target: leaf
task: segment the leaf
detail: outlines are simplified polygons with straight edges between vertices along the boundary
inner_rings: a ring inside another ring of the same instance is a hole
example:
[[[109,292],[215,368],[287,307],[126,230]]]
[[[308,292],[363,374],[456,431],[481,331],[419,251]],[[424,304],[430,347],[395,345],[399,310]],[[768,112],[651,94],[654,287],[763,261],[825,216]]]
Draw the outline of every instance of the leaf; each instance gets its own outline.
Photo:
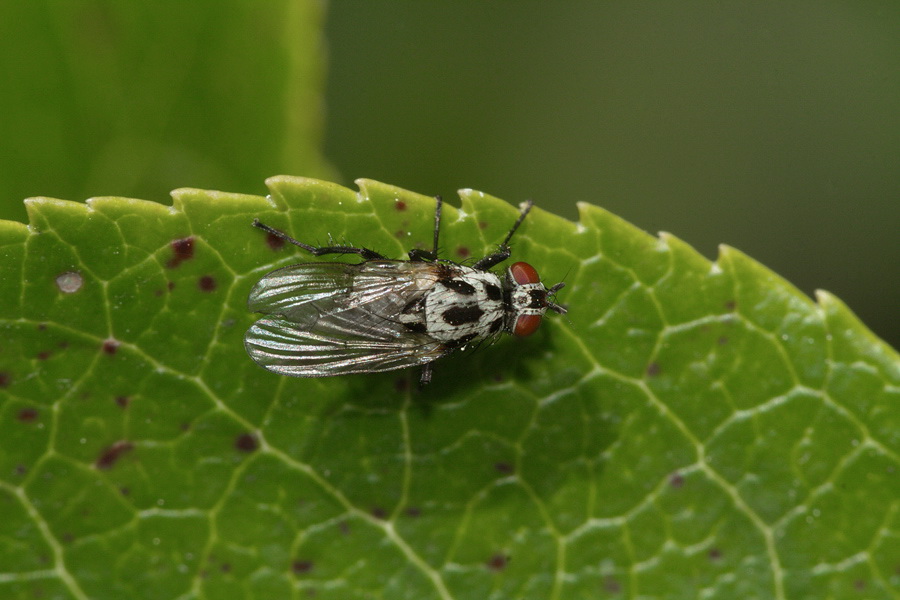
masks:
[[[359,193],[317,180],[275,177],[268,198],[186,189],[174,192],[174,207],[121,198],[95,198],[84,204],[43,198],[28,200],[29,225],[0,221],[0,327],[0,511],[0,596],[7,598],[520,598],[706,597],[711,598],[886,598],[895,597],[900,569],[898,502],[900,360],[833,296],[820,292],[817,305],[756,262],[727,246],[713,265],[671,234],[655,239],[595,206],[583,205],[577,225],[536,209],[513,239],[514,257],[532,262],[547,282],[568,281],[559,299],[571,308],[566,318],[549,314],[537,335],[439,361],[432,385],[419,390],[416,371],[322,379],[281,378],[253,365],[242,348],[242,333],[257,318],[244,307],[250,287],[270,269],[312,259],[249,226],[254,216],[307,242],[349,241],[397,257],[430,243],[434,199],[362,179]],[[484,255],[504,237],[518,209],[482,193],[465,190],[460,211],[447,206],[441,237],[443,257],[460,260]]]

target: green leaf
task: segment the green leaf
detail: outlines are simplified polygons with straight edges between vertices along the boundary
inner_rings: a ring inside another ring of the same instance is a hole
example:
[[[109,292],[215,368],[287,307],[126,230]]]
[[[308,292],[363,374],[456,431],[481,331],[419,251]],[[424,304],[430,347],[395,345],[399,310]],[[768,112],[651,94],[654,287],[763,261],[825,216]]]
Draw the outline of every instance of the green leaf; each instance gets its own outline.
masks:
[[[363,179],[359,193],[317,180],[278,177],[269,180],[269,198],[186,189],[174,192],[174,207],[121,198],[94,198],[85,204],[42,198],[28,201],[29,226],[0,221],[0,514],[0,596],[7,598],[474,598],[896,598],[899,570],[900,360],[831,295],[821,292],[817,304],[740,252],[725,247],[714,265],[672,235],[653,238],[595,206],[582,205],[578,224],[535,209],[513,240],[515,258],[533,263],[547,283],[568,282],[558,299],[570,308],[568,316],[548,315],[538,334],[439,361],[432,385],[418,390],[414,371],[320,379],[287,379],[260,369],[245,355],[241,336],[256,317],[246,310],[246,297],[254,282],[274,268],[311,259],[296,247],[280,246],[249,225],[254,216],[311,244],[345,240],[396,257],[430,244],[434,199]],[[446,207],[441,241],[445,259],[479,257],[496,246],[517,216],[517,208],[479,192],[462,191],[462,210]]]

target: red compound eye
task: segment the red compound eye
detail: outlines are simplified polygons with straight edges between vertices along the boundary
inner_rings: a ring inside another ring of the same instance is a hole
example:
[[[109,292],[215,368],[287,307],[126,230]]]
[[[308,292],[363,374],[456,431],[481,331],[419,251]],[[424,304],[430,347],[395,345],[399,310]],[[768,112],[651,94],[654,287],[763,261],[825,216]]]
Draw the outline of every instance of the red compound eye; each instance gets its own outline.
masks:
[[[541,315],[527,314],[525,315],[520,315],[517,319],[514,327],[513,334],[518,337],[525,337],[534,333],[539,327],[542,319]]]
[[[535,268],[529,264],[524,262],[516,262],[509,267],[509,270],[514,280],[520,285],[525,284],[539,283],[540,279]]]

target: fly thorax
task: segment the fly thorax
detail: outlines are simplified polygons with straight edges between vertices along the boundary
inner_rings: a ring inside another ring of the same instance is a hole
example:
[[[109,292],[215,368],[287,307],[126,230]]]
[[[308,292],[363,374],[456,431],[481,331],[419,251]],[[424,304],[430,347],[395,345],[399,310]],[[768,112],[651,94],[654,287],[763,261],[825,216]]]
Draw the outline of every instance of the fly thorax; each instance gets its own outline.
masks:
[[[502,286],[499,278],[491,272],[477,270],[467,267],[461,267],[456,276],[438,280],[426,297],[425,310],[427,333],[436,339],[454,345],[464,345],[470,341],[486,337],[500,332],[504,325],[504,307]]]

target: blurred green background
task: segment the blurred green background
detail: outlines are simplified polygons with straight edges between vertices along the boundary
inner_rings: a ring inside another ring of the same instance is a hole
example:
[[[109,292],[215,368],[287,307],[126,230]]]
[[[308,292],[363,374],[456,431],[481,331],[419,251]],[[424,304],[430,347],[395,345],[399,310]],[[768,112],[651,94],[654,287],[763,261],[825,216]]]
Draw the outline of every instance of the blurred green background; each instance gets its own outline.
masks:
[[[264,194],[263,177],[280,173],[331,178],[348,185],[357,177],[370,177],[424,193],[452,196],[458,187],[473,187],[514,202],[531,197],[544,208],[575,219],[577,200],[599,204],[651,232],[670,231],[712,259],[723,242],[747,252],[809,293],[820,287],[840,295],[879,336],[900,347],[898,266],[900,255],[900,3],[831,1],[727,3],[358,1],[324,3],[294,0],[136,3],[38,0],[0,5],[0,111],[0,218],[25,219],[22,199],[39,194],[79,200],[96,195],[124,195],[166,201],[168,189],[189,186]]]

